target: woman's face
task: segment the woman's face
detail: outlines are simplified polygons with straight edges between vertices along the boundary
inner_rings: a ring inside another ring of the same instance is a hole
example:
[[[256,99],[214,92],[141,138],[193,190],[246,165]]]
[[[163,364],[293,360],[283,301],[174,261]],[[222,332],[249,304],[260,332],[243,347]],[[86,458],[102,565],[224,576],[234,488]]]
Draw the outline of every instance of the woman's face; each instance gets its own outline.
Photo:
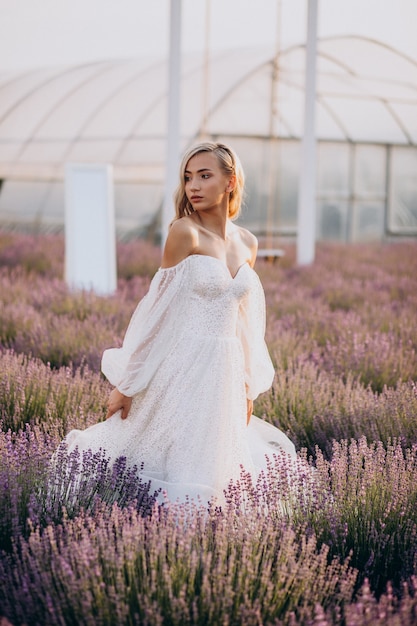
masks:
[[[230,192],[233,188],[233,176],[226,175],[220,165],[217,157],[214,153],[208,152],[201,152],[190,158],[185,169],[185,178],[184,183],[186,196],[195,211],[211,209],[219,206],[227,208],[228,204],[228,197]]]

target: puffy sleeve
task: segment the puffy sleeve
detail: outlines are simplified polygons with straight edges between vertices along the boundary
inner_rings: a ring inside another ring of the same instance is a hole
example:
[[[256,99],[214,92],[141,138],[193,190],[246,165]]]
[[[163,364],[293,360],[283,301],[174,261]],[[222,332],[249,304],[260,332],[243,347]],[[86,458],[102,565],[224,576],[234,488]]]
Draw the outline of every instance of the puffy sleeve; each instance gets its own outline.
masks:
[[[126,396],[132,396],[146,388],[166,355],[170,352],[178,338],[178,331],[181,324],[182,310],[185,304],[185,298],[182,292],[185,270],[185,264],[181,263],[175,267],[164,269],[159,269],[152,281],[148,292],[140,302],[133,314],[125,335],[122,347],[104,350],[101,367],[104,376]]]
[[[251,289],[240,304],[238,320],[238,335],[242,344],[245,362],[245,381],[247,388],[247,397],[253,400],[261,393],[269,389],[272,384],[275,372],[265,341],[265,335],[266,317],[264,292],[257,274],[253,271]]]

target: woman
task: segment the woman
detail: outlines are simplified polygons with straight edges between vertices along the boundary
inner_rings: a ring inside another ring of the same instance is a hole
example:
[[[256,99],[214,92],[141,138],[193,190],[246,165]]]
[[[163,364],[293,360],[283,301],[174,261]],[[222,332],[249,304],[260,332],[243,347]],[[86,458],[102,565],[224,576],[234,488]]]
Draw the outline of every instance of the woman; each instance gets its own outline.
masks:
[[[188,151],[181,164],[180,183],[175,196],[176,217],[169,231],[160,268],[153,279],[148,293],[139,304],[128,327],[122,348],[105,350],[101,370],[115,387],[109,396],[107,420],[82,431],[73,431],[65,438],[70,450],[77,446],[81,450],[103,448],[112,460],[123,455],[130,465],[144,466],[140,476],[151,481],[151,488],[161,488],[168,500],[222,498],[223,490],[231,479],[238,479],[242,466],[254,476],[265,466],[265,455],[283,452],[295,457],[295,447],[282,432],[252,415],[253,400],[272,385],[274,370],[264,341],[265,319],[264,293],[254,268],[258,242],[250,232],[232,223],[240,211],[244,182],[243,172],[237,157],[231,149],[221,143],[202,143]]]

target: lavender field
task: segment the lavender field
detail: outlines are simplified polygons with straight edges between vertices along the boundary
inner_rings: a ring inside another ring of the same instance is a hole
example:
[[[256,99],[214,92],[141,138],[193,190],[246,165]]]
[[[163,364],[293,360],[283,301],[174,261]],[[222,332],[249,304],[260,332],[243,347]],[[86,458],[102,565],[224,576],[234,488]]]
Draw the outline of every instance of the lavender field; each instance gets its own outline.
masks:
[[[352,246],[320,245],[312,267],[296,268],[293,247],[276,265],[258,261],[257,268],[265,288],[268,308],[267,340],[276,369],[275,385],[255,402],[255,413],[287,432],[299,451],[300,465],[291,471],[278,456],[255,485],[243,474],[240,482],[227,489],[227,507],[202,510],[191,505],[158,507],[152,494],[122,462],[110,468],[103,455],[51,457],[62,438],[71,428],[82,428],[104,419],[109,386],[98,371],[102,350],[119,344],[133,309],[146,291],[159,262],[159,251],[141,240],[118,245],[119,284],[116,296],[103,298],[90,293],[70,293],[63,280],[63,239],[59,236],[28,236],[0,232],[0,626],[96,625],[137,625],[412,626],[417,618],[417,242]],[[74,482],[75,469],[84,465],[83,482]]]

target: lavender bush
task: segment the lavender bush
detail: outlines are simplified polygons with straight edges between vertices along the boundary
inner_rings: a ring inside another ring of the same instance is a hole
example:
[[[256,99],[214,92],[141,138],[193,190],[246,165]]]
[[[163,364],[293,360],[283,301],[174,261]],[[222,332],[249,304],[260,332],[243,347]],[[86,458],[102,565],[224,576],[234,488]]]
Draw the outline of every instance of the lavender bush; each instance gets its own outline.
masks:
[[[37,425],[42,431],[58,440],[73,428],[84,428],[104,418],[106,410],[105,403],[110,387],[98,372],[91,372],[86,365],[74,369],[62,367],[58,370],[53,370],[50,366],[37,359],[5,350],[0,356],[0,421],[3,431],[24,429],[26,424]]]
[[[65,519],[73,518],[82,512],[93,514],[103,502],[111,505],[117,502],[120,506],[135,505],[140,514],[149,514],[154,500],[154,494],[149,493],[148,486],[137,477],[137,468],[128,468],[125,461],[122,457],[111,467],[103,451],[95,453],[87,452],[80,456],[78,449],[67,455],[65,444],[58,445],[54,439],[44,434],[36,427],[26,427],[25,431],[0,433],[0,446],[2,459],[0,465],[0,550],[9,551],[20,539],[29,535],[32,529],[60,523]]]
[[[411,241],[393,245],[319,246],[316,262],[309,268],[296,268],[291,246],[277,266],[260,261],[257,268],[265,287],[268,309],[267,339],[277,371],[272,389],[256,401],[255,412],[287,432],[301,452],[298,467],[288,467],[282,458],[272,459],[267,472],[254,485],[245,474],[239,483],[229,486],[224,507],[160,506],[137,477],[137,468],[127,468],[123,459],[110,467],[104,453],[67,456],[63,447],[53,456],[62,438],[71,428],[83,428],[104,418],[109,385],[99,374],[102,349],[119,343],[137,301],[143,296],[159,263],[159,251],[141,240],[118,244],[119,280],[116,297],[101,298],[91,293],[72,293],[63,282],[63,239],[58,235],[39,237],[0,233],[0,580],[0,626],[74,624],[226,624],[292,626],[408,626],[417,622],[417,357],[417,244]],[[75,479],[81,465],[83,480]]]

